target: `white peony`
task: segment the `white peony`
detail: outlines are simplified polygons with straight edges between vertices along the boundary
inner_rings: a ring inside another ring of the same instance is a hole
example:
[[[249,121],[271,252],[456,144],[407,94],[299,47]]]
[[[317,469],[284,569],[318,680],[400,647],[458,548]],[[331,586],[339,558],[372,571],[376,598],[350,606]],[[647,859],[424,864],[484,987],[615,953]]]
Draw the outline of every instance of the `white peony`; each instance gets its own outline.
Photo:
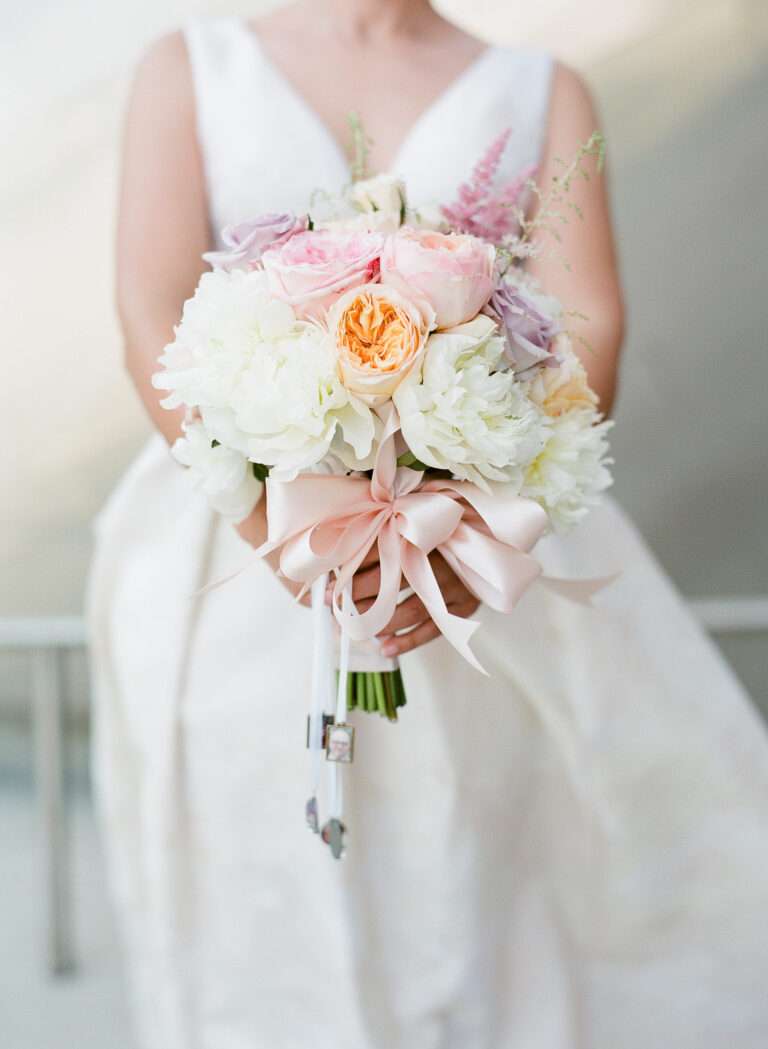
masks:
[[[450,471],[456,478],[469,480],[488,491],[490,480],[521,486],[525,468],[540,454],[546,442],[549,423],[546,418],[526,397],[524,389],[504,366],[505,344],[492,320],[482,315],[467,323],[429,336],[422,372],[414,372],[400,384],[393,397],[399,413],[403,436],[411,452],[426,465]]]
[[[368,406],[346,390],[338,376],[335,349],[328,333],[314,323],[297,320],[292,307],[268,294],[264,273],[220,270],[203,276],[194,298],[187,303],[174,341],[159,359],[166,369],[152,379],[157,388],[172,391],[163,404],[170,408],[182,404],[197,408],[210,437],[257,463],[268,465],[277,479],[288,480],[319,462],[331,450],[351,469],[367,468],[372,454],[376,422]]]
[[[181,322],[175,330],[175,341],[166,347],[159,361],[165,368],[153,377],[153,386],[171,393],[162,403],[164,407],[211,405],[226,407],[250,355],[262,336],[288,329],[294,322],[292,310],[283,302],[270,298],[266,291],[266,275],[261,271],[234,271],[217,270],[202,275],[194,296],[185,303]]]
[[[555,527],[565,529],[578,523],[599,500],[599,495],[613,483],[608,466],[612,461],[608,456],[607,433],[613,424],[609,421],[598,422],[599,416],[593,409],[577,408],[551,418],[549,436],[544,449],[526,471],[521,494],[537,500],[547,512]]]
[[[254,476],[252,464],[240,453],[220,445],[214,445],[211,436],[201,421],[194,421],[183,424],[184,435],[173,444],[172,452],[177,461],[188,468],[188,476],[193,486],[199,488],[206,496],[213,509],[237,522],[248,516],[260,499],[263,486]]]

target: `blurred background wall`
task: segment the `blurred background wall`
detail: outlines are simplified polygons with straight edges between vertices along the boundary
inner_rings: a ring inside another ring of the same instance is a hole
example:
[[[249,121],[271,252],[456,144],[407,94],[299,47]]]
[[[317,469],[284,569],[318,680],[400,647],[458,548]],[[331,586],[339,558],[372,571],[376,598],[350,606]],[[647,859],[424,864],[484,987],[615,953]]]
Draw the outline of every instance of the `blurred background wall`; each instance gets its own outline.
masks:
[[[441,10],[487,39],[544,44],[585,73],[598,98],[609,143],[610,176],[630,318],[615,438],[617,493],[686,597],[768,594],[768,503],[766,487],[768,356],[765,241],[768,228],[768,4],[763,0],[477,0],[440,0]],[[237,11],[254,15],[272,4],[144,0],[121,5],[107,0],[29,0],[25,5],[0,0],[2,79],[0,193],[0,290],[5,368],[1,387],[0,617],[79,614],[91,545],[90,522],[149,430],[121,366],[120,342],[112,305],[112,245],[121,117],[132,65],[150,39],[194,14]],[[90,1014],[97,1045],[127,1046],[122,999],[97,867],[81,865],[81,934],[89,945],[91,969],[66,991],[39,986],[36,896],[20,892],[36,876],[30,809],[4,805],[0,803],[18,897],[7,894],[11,933],[0,947],[0,987],[8,974],[16,983],[14,1037],[1,1040],[4,1049],[69,1045],[78,1039],[52,1036],[50,1024],[72,1024],[84,1046],[83,1008]],[[0,787],[12,787],[20,798],[32,778],[26,716],[28,671],[22,654],[0,653]],[[766,635],[746,633],[721,639],[727,655],[758,702],[768,708]],[[71,698],[82,713],[86,691],[83,663],[75,657],[68,665]],[[92,855],[92,830],[87,812],[75,816],[80,850]],[[84,783],[84,734],[75,735],[74,771]]]
[[[766,588],[768,517],[764,496],[766,345],[764,310],[768,107],[768,4],[753,0],[538,0],[535,5],[499,0],[441,0],[443,10],[483,36],[543,43],[585,72],[597,94],[609,141],[612,188],[630,315],[616,442],[617,491],[671,574],[687,595],[743,594]],[[0,486],[5,495],[0,531],[5,556],[0,567],[0,616],[79,612],[90,549],[90,521],[148,432],[144,417],[121,369],[119,336],[112,307],[112,243],[121,115],[132,64],[149,39],[194,13],[237,9],[256,13],[269,4],[134,0],[130,5],[78,0],[61,5],[39,0],[22,5],[4,1],[0,67],[8,81],[0,116],[4,163],[0,167],[0,214],[4,236],[0,278],[7,366],[0,393],[4,431]],[[765,687],[748,642],[729,653],[753,689]]]

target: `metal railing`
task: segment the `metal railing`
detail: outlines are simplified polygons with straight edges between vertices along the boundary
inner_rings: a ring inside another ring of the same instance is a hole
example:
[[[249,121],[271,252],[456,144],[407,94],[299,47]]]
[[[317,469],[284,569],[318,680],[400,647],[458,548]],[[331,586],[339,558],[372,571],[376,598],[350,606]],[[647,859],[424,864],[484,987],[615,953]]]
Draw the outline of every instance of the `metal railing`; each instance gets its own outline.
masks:
[[[64,787],[64,686],[63,661],[65,651],[84,648],[87,642],[84,620],[78,617],[0,619],[0,651],[26,651],[30,661],[30,694],[33,724],[36,789],[39,813],[40,843],[42,853],[47,961],[49,969],[56,976],[72,970],[75,962],[73,939],[70,876],[70,834]]]
[[[66,651],[86,647],[87,639],[84,621],[79,617],[55,617],[51,618],[0,618],[0,651],[26,651],[31,662],[30,692],[35,750],[35,769],[43,863],[43,875],[46,915],[46,949],[48,966],[53,975],[71,971],[75,963],[70,896],[70,845],[64,783],[63,657]],[[701,599],[690,601],[691,610],[705,628],[716,635],[768,632],[768,596]]]

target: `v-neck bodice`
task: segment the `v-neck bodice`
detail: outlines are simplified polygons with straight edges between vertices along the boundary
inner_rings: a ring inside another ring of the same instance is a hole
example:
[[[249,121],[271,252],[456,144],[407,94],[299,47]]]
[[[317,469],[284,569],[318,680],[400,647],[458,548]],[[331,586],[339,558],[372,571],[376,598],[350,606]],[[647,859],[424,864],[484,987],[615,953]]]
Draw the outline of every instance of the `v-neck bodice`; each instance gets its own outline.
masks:
[[[419,135],[423,124],[428,123],[434,112],[448,104],[454,94],[460,94],[465,84],[481,73],[485,64],[494,57],[495,48],[490,45],[483,48],[481,52],[451,79],[449,83],[420,111],[401,139],[385,170],[392,171],[397,169],[401,154],[407,150],[411,140]],[[271,68],[275,78],[292,98],[297,107],[306,112],[309,120],[318,124],[328,139],[330,148],[341,155],[346,168],[347,158],[343,154],[342,146],[309,101],[270,57],[265,50],[258,33],[243,19],[241,24],[245,33],[251,37],[259,62]]]
[[[193,20],[184,28],[196,95],[198,133],[206,172],[211,224],[214,235],[225,225],[267,210],[306,209],[315,191],[337,191],[348,179],[347,162],[339,145],[312,107],[266,55],[256,34],[243,19],[231,17]],[[410,199],[420,206],[449,201],[482,152],[506,126],[513,132],[498,178],[509,177],[538,158],[544,137],[552,63],[549,55],[532,49],[491,47],[487,48],[424,109],[404,137],[391,164],[391,171],[407,180]]]

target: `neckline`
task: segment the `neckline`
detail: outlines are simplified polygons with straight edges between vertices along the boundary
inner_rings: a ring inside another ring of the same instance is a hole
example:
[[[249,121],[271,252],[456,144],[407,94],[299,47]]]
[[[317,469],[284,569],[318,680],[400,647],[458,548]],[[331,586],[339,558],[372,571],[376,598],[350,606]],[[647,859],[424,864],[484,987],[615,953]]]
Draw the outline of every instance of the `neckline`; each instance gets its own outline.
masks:
[[[344,169],[349,171],[349,159],[341,144],[326,122],[319,114],[311,102],[266,52],[259,35],[247,18],[236,15],[233,19],[236,26],[246,38],[253,52],[263,66],[282,89],[303,112],[329,146]],[[422,128],[446,103],[450,98],[461,91],[466,83],[472,80],[498,50],[495,45],[488,44],[468,63],[422,108],[401,139],[392,156],[383,170],[371,174],[389,174],[395,172],[402,161],[402,157],[413,141],[417,139]]]

